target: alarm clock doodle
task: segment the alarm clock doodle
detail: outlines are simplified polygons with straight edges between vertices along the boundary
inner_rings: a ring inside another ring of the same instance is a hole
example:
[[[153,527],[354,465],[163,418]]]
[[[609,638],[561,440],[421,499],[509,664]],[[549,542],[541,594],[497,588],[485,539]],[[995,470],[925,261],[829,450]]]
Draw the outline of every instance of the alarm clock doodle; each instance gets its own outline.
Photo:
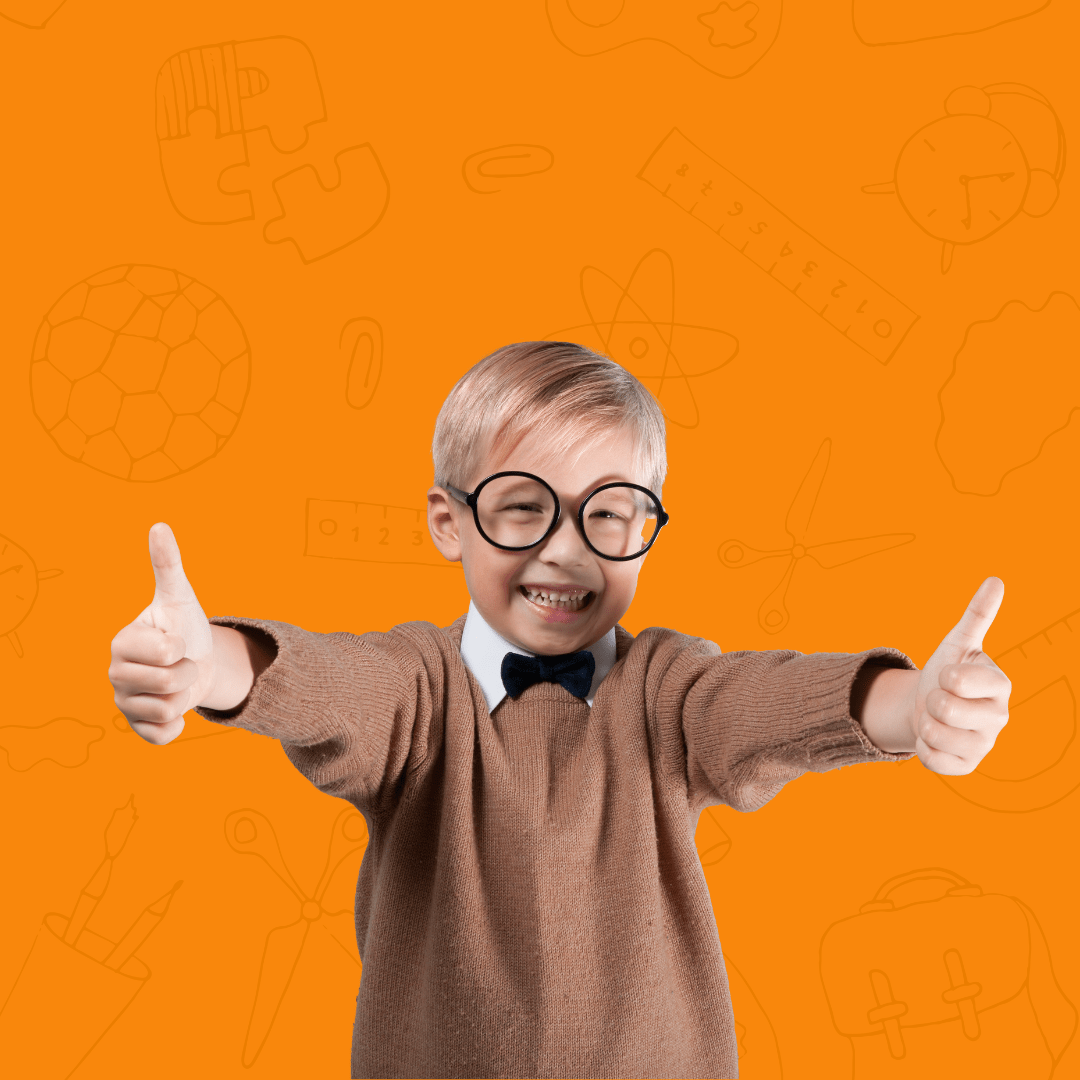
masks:
[[[863,186],[864,194],[897,196],[903,209],[922,230],[941,243],[941,273],[951,268],[956,246],[977,243],[999,231],[1022,212],[1038,218],[1050,212],[1056,202],[1065,164],[1065,137],[1060,121],[1048,100],[1039,92],[1022,84],[1002,83],[981,87],[967,86],[954,89],[945,100],[946,115],[919,129],[901,148],[892,181]]]

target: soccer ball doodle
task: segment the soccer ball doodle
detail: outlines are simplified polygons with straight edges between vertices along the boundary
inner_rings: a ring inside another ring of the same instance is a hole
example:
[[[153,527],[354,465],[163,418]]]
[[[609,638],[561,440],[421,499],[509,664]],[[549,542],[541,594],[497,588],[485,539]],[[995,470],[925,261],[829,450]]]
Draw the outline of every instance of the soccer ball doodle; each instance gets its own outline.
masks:
[[[176,271],[149,266],[122,266],[101,272],[65,292],[43,320],[35,342],[31,372],[32,401],[35,414],[65,455],[112,476],[133,481],[157,481],[193,468],[218,452],[232,433],[243,407],[249,384],[249,347],[243,330],[230,308],[212,289]]]

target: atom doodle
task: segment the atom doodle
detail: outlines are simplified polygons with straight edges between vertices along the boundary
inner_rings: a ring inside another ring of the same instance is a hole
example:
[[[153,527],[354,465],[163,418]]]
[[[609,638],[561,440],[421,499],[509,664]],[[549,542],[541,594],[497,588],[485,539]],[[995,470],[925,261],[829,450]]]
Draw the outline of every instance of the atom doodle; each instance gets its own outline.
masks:
[[[825,569],[831,569],[881,551],[908,543],[915,539],[915,534],[886,534],[808,545],[804,541],[830,459],[831,439],[824,439],[789,508],[785,522],[785,529],[793,542],[789,547],[765,551],[752,548],[739,539],[726,540],[718,549],[718,558],[728,568],[737,569],[765,559],[786,557],[788,561],[780,581],[763,602],[758,613],[759,624],[767,633],[776,633],[784,629],[790,618],[785,599],[796,566],[803,558],[809,558]]]
[[[574,340],[609,356],[631,372],[654,393],[670,422],[685,428],[697,428],[701,418],[691,382],[718,370],[737,356],[739,342],[733,335],[718,329],[674,322],[674,268],[670,254],[654,248],[639,261],[625,287],[599,268],[587,266],[581,271],[580,293],[591,322],[547,334],[547,340]]]

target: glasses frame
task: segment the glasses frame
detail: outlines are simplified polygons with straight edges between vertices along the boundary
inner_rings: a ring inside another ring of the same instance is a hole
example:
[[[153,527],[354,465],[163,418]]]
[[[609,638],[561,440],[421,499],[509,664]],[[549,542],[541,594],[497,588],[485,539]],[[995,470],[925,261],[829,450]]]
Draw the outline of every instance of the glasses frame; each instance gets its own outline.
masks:
[[[561,502],[551,485],[537,475],[522,471],[510,470],[495,473],[484,479],[473,492],[467,492],[447,484],[446,489],[453,497],[471,508],[477,530],[488,543],[499,549],[509,551],[522,551],[529,550],[544,542],[557,527],[561,519]],[[659,498],[649,489],[641,485],[628,482],[617,481],[601,485],[588,494],[579,506],[577,514],[579,532],[589,550],[599,557],[609,561],[626,562],[643,556],[654,544],[661,530],[670,521],[670,515],[665,511]],[[480,521],[477,503],[480,494],[486,485],[495,480],[509,476],[521,476],[540,483],[551,495],[554,501],[555,511],[552,521],[545,533],[536,541],[529,545],[511,546],[501,544],[491,539],[484,531]],[[624,556],[613,556],[605,554],[593,546],[586,533],[584,523],[585,508],[594,496],[613,487],[629,487],[648,495],[658,507],[657,527],[649,542],[637,552]]]

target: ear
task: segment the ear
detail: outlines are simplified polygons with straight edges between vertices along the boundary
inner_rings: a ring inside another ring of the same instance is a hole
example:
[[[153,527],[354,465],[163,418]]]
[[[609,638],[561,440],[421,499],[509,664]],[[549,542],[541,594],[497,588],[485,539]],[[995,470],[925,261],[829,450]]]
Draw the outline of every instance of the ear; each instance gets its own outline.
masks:
[[[451,562],[461,561],[462,555],[460,538],[461,516],[459,505],[442,487],[434,486],[427,492],[428,508],[428,526],[433,542],[442,555]]]

